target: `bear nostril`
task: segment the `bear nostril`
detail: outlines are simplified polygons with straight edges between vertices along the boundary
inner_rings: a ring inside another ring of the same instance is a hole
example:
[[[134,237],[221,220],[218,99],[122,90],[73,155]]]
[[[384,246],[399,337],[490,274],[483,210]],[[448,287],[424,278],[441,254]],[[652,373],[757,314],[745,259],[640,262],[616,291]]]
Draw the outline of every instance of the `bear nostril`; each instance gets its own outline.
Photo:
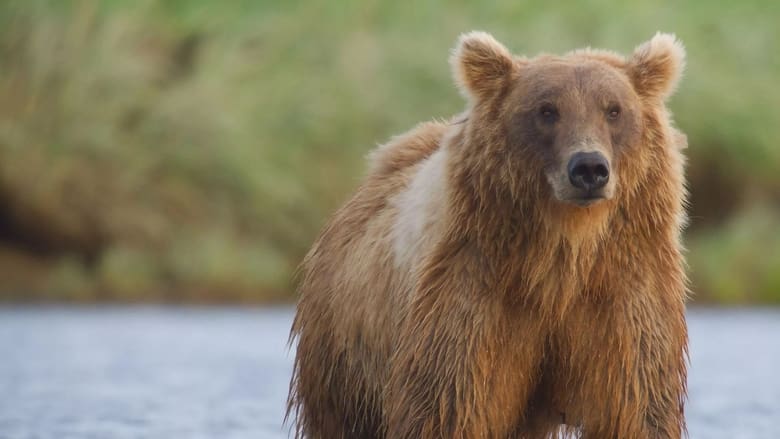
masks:
[[[594,175],[598,178],[608,178],[608,168],[605,166],[607,165],[599,164],[594,167]]]
[[[568,167],[569,179],[572,185],[578,188],[590,191],[604,187],[609,179],[609,167],[606,158],[601,154],[597,152],[591,152],[587,153],[575,153],[570,160]]]

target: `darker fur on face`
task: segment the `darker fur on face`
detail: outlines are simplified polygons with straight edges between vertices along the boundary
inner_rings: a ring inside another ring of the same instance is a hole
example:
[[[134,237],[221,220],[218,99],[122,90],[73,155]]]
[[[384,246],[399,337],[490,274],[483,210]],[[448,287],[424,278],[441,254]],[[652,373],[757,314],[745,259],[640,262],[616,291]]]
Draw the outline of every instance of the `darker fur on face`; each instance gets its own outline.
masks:
[[[614,195],[618,181],[619,166],[634,166],[635,162],[622,159],[634,156],[641,140],[642,122],[638,99],[625,72],[587,55],[564,58],[550,56],[519,63],[517,74],[508,81],[510,89],[499,105],[501,114],[491,121],[490,131],[503,128],[506,132],[501,146],[505,151],[495,151],[508,161],[523,162],[517,166],[527,172],[530,168],[538,170],[538,176],[550,185],[550,192],[539,196],[553,196],[557,201],[575,203],[585,194],[570,183],[567,166],[574,154],[596,152],[605,158],[611,181],[593,195],[610,200]],[[478,121],[479,126],[485,127],[484,121]]]
[[[298,342],[288,410],[294,418],[298,438],[548,438],[560,435],[587,438],[680,438],[684,431],[687,333],[684,314],[685,282],[679,232],[684,224],[683,135],[673,128],[664,103],[676,85],[682,67],[683,49],[670,35],[659,35],[638,48],[629,59],[606,52],[582,50],[562,57],[515,58],[488,34],[475,33],[464,36],[452,59],[457,81],[470,104],[466,112],[447,123],[426,123],[382,146],[373,155],[371,172],[351,200],[331,219],[303,262],[299,289],[301,296],[291,334]],[[609,181],[596,188],[572,173],[583,153],[601,154],[592,166],[609,166]],[[601,196],[601,201],[580,203],[584,191]]]

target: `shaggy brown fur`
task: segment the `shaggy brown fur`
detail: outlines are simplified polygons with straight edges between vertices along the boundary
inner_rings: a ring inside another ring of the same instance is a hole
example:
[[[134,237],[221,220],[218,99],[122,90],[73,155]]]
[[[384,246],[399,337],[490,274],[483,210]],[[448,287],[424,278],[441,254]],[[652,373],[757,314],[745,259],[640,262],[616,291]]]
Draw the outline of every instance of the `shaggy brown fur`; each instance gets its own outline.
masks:
[[[685,279],[679,234],[684,222],[683,135],[673,128],[665,103],[680,76],[685,52],[672,36],[659,34],[626,58],[605,51],[581,50],[559,57],[516,58],[486,33],[464,34],[452,58],[456,81],[470,102],[466,112],[448,122],[425,123],[375,151],[370,173],[352,199],[334,215],[303,262],[298,311],[291,331],[298,344],[287,414],[294,416],[297,436],[315,438],[548,438],[560,434],[589,438],[678,438],[685,431],[683,412],[686,377]],[[577,151],[596,151],[607,158],[612,174],[598,201],[580,198],[562,170]]]

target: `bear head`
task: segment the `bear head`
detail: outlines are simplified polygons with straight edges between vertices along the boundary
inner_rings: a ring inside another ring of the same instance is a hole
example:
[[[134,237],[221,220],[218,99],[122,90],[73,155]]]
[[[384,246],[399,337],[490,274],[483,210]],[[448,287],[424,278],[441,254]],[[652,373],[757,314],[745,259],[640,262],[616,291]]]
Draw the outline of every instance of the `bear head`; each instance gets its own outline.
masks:
[[[517,202],[543,202],[555,205],[555,210],[572,216],[585,212],[591,213],[617,205],[628,197],[651,194],[656,189],[673,193],[682,181],[674,181],[682,161],[680,150],[685,136],[673,129],[665,103],[674,91],[682,73],[685,55],[683,47],[674,36],[660,33],[636,48],[631,56],[623,57],[612,52],[588,49],[574,51],[563,56],[541,55],[534,58],[516,57],[490,35],[482,32],[471,32],[462,36],[451,58],[455,81],[470,104],[462,122],[464,126],[457,161],[463,175],[479,176],[477,185],[508,196]],[[681,204],[681,200],[668,200],[672,204]]]

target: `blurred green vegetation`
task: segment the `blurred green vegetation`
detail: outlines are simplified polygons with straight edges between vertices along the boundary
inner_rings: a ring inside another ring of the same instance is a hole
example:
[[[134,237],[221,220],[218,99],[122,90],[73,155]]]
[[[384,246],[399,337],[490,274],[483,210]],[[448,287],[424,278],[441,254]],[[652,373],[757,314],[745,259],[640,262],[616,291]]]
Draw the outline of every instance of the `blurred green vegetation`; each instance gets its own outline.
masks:
[[[689,136],[692,224],[687,237],[695,300],[722,303],[780,303],[780,43],[780,3],[768,0],[737,2],[588,1],[574,4],[501,0],[481,2],[452,1],[382,2],[374,0],[238,1],[78,1],[6,0],[0,4],[0,297],[11,300],[256,302],[291,299],[293,271],[326,218],[357,184],[364,169],[364,155],[375,145],[421,121],[456,113],[465,106],[452,84],[446,58],[459,32],[475,29],[490,30],[516,53],[561,52],[588,45],[627,52],[659,30],[677,33],[688,48],[688,74],[672,104],[678,124]]]

